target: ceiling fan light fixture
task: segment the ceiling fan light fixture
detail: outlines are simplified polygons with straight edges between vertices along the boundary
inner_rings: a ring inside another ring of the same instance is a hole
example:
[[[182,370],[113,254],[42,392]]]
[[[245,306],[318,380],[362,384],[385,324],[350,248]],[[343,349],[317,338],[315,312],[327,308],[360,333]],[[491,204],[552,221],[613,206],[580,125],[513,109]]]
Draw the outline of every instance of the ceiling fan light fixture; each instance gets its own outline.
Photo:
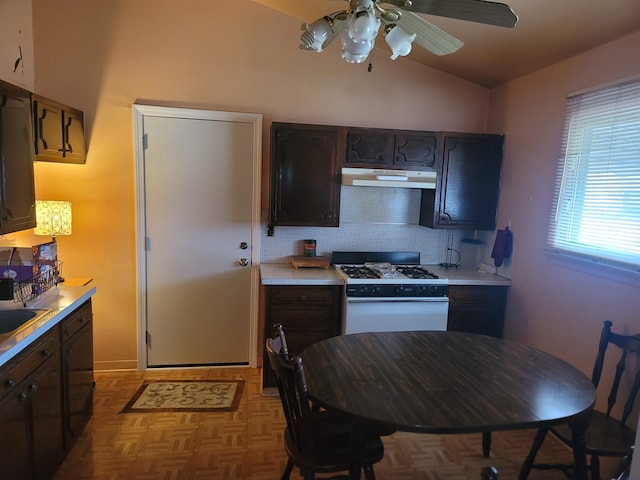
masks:
[[[374,46],[374,42],[370,41],[358,42],[354,41],[347,30],[345,30],[341,37],[342,48],[341,55],[343,59],[349,63],[362,63],[366,60]]]
[[[416,39],[416,34],[410,34],[397,25],[388,25],[385,29],[385,41],[391,49],[392,53],[390,57],[393,61],[400,56],[405,56],[409,54],[412,48],[412,42]]]
[[[385,24],[385,40],[392,50],[391,60],[410,54],[414,43],[438,56],[451,54],[463,47],[463,42],[422,18],[419,14],[433,15],[504,27],[514,27],[519,18],[508,5],[488,0],[348,0],[350,8],[336,12],[317,20],[311,24],[303,24],[300,49],[321,52],[340,35],[342,39],[342,58],[351,63],[363,63],[373,48],[380,25]],[[381,6],[388,3],[391,7]]]
[[[377,35],[381,22],[377,17],[373,8],[373,3],[370,1],[361,1],[354,12],[350,14],[347,24],[347,31],[352,40],[359,43],[366,42],[373,42]]]
[[[310,24],[306,23],[301,24],[303,32],[301,36],[301,43],[300,48],[308,50],[313,50],[321,53],[327,40],[333,32],[333,21],[328,15],[317,20]]]

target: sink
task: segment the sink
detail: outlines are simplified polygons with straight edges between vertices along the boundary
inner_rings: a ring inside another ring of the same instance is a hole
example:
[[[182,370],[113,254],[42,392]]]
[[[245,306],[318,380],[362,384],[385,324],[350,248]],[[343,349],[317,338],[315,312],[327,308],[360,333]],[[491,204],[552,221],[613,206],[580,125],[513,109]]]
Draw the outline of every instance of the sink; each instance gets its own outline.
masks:
[[[0,335],[4,335],[13,332],[31,321],[44,315],[49,310],[31,309],[16,309],[14,310],[0,310]]]

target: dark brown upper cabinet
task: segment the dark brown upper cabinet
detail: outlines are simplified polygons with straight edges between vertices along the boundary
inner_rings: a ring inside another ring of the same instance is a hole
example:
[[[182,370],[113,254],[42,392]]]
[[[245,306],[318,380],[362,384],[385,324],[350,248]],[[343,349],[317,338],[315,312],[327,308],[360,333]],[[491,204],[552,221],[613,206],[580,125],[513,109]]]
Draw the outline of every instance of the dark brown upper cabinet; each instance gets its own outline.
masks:
[[[25,89],[0,81],[0,234],[4,234],[32,228],[36,226],[35,207],[35,193],[33,159],[31,94]]]
[[[273,233],[273,226],[308,226],[335,227],[339,226],[340,191],[341,179],[339,160],[344,154],[343,128],[331,126],[278,123],[273,123],[271,127],[271,178],[269,235]]]
[[[438,162],[437,166],[438,178],[436,190],[422,190],[420,218],[420,225],[436,228],[470,229],[491,230],[495,229],[503,149],[504,137],[500,135],[453,133],[441,133],[439,140]]]
[[[437,136],[434,132],[409,131],[366,128],[346,128],[347,148],[345,165],[351,167],[394,169],[431,170],[435,168]]]
[[[81,164],[86,162],[86,156],[83,112],[38,95],[33,95],[34,126],[35,144],[35,160],[44,161]]]

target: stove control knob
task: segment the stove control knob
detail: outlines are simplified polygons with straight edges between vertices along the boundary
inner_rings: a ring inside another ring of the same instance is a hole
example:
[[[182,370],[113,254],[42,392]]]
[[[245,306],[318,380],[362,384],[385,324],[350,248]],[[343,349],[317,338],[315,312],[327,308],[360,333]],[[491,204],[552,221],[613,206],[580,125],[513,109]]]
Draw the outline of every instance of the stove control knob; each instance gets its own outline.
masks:
[[[418,295],[423,296],[427,294],[428,292],[428,287],[423,285],[420,285],[417,287],[417,291]]]
[[[371,293],[372,296],[379,296],[381,292],[381,287],[378,285],[374,285],[376,286],[372,286]]]
[[[368,296],[368,287],[365,285],[361,285],[359,291],[361,296]]]
[[[403,294],[404,292],[404,287],[401,285],[399,285],[395,287],[395,293],[399,295]]]

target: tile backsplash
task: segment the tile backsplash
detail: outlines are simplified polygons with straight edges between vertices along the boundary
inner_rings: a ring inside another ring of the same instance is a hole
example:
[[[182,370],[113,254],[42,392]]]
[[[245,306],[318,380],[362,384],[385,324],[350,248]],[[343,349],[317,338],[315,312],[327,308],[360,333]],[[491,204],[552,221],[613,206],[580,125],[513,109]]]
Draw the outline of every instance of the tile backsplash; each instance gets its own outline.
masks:
[[[421,262],[427,264],[437,264],[445,261],[448,245],[452,244],[456,249],[459,239],[474,232],[453,231],[432,229],[418,225],[420,202],[420,191],[415,189],[371,187],[358,187],[342,186],[341,194],[340,226],[336,228],[314,227],[275,227],[274,237],[266,236],[266,225],[262,224],[261,239],[261,263],[287,263],[291,255],[303,255],[303,239],[315,239],[317,243],[317,256],[330,256],[332,251],[343,250],[364,251],[419,251],[421,255]]]

